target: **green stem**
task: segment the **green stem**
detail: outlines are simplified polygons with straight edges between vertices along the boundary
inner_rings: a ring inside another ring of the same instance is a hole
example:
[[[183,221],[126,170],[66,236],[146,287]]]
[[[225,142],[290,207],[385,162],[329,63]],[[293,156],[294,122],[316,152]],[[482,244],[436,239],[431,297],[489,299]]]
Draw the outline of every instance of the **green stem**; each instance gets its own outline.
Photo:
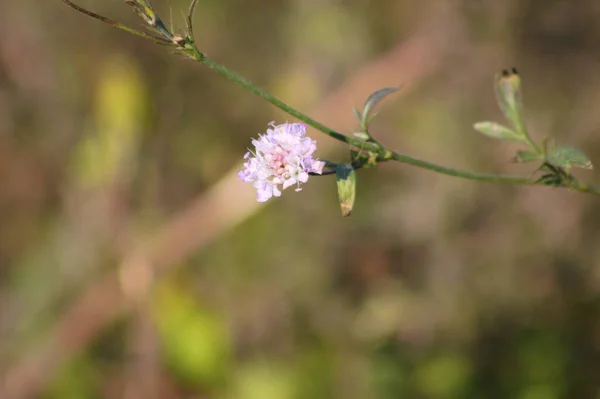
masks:
[[[395,152],[392,152],[391,159],[403,163],[408,164],[443,174],[456,177],[473,180],[490,182],[516,184],[523,185],[534,185],[537,179],[533,178],[490,174],[472,172],[446,167],[429,162],[413,158],[409,156]]]
[[[283,111],[331,137],[346,144],[377,154],[377,161],[383,162],[392,160],[451,176],[480,181],[527,185],[535,185],[544,184],[534,178],[477,173],[446,167],[388,150],[382,145],[376,142],[367,142],[347,136],[328,127],[298,111],[286,103],[256,86],[241,76],[209,58],[198,50],[193,37],[192,14],[198,0],[192,0],[186,21],[188,26],[188,36],[183,40],[173,43],[167,40],[136,31],[117,22],[82,8],[74,4],[69,0],[61,0],[72,8],[89,16],[100,20],[123,30],[154,41],[161,44],[178,45],[180,50],[191,59],[204,64],[229,80],[238,84],[264,99]],[[574,180],[562,182],[561,186],[583,192],[600,195],[600,186],[587,184]],[[538,146],[533,142],[525,132],[525,137],[528,143],[536,152],[540,151]]]
[[[391,152],[374,143],[368,143],[342,134],[331,129],[326,126],[291,107],[291,106],[256,86],[241,76],[209,58],[195,48],[191,48],[192,52],[190,56],[195,60],[203,63],[229,80],[239,84],[272,104],[287,113],[291,115],[333,138],[340,141],[365,150],[376,152],[382,156],[381,160],[393,160],[447,175],[468,179],[482,181],[529,185],[535,184],[536,179],[523,177],[488,174],[470,172],[446,167],[429,162],[421,160],[396,152]]]
[[[466,171],[447,167],[421,160],[396,152],[390,151],[376,143],[370,143],[350,137],[331,129],[317,121],[300,112],[281,100],[256,86],[241,76],[209,58],[198,50],[194,45],[183,49],[191,58],[206,65],[226,78],[240,85],[269,102],[281,110],[333,138],[350,145],[380,154],[380,161],[392,160],[451,176],[473,180],[490,182],[525,185],[539,185],[536,178],[479,173]],[[600,195],[600,186],[590,185],[575,181],[575,182],[566,183],[562,186],[579,191]],[[531,146],[537,150],[535,143],[526,135]]]
[[[370,144],[354,138],[347,136],[328,127],[300,112],[281,100],[258,87],[246,79],[213,60],[209,58],[194,47],[186,47],[183,51],[193,59],[204,64],[229,80],[234,82],[242,86],[292,116],[337,140],[370,151],[380,152],[381,148],[374,144]]]
[[[578,181],[573,181],[571,182],[567,182],[563,184],[563,187],[576,190],[585,193],[600,195],[600,187],[599,185],[589,184]]]

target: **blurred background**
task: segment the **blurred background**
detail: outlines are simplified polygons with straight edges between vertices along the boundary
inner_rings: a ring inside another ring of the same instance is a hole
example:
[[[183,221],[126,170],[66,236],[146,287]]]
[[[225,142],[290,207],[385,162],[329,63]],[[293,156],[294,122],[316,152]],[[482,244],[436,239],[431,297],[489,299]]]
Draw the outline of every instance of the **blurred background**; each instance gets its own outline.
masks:
[[[291,190],[259,207],[252,188],[234,178],[250,141],[270,123],[294,120],[208,69],[156,45],[75,12],[60,1],[1,0],[0,12],[0,398],[209,398],[220,399],[509,398],[530,399],[600,399],[600,198],[568,190],[471,182],[393,163],[358,171],[356,208],[350,218],[341,218],[333,177],[312,178],[300,193]],[[382,142],[401,152],[449,166],[482,172],[529,175],[533,167],[510,163],[519,145],[490,140],[471,129],[476,120],[503,121],[493,94],[493,74],[513,65],[521,72],[528,128],[537,141],[549,136],[559,144],[581,147],[595,164],[600,164],[600,2],[592,0],[419,0],[200,0],[194,20],[200,50],[330,127],[349,134],[356,127],[352,109],[378,88],[401,84],[402,90],[384,102],[372,131]],[[137,28],[143,24],[121,0],[78,0],[78,4]],[[346,147],[311,129],[319,158],[344,162],[349,154]],[[164,21],[183,30],[184,0],[153,0]],[[600,183],[598,171],[574,171],[581,180]]]

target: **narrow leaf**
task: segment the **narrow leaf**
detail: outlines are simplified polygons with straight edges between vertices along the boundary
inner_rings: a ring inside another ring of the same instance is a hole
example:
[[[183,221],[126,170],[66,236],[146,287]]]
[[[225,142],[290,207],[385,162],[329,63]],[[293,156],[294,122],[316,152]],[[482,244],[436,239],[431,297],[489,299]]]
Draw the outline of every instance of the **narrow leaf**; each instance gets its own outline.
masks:
[[[582,151],[573,147],[558,147],[550,150],[547,156],[547,162],[555,166],[568,168],[577,167],[587,169],[592,169],[593,167],[592,163]]]
[[[380,89],[372,93],[367,99],[364,104],[362,114],[361,123],[364,128],[366,128],[370,122],[369,116],[372,111],[378,103],[390,94],[398,90],[400,87],[389,87]]]
[[[341,164],[336,169],[336,181],[339,201],[343,217],[346,217],[350,215],[354,205],[356,189],[356,173],[351,164]]]
[[[504,140],[522,141],[522,137],[517,133],[511,129],[495,122],[485,121],[483,122],[479,122],[474,124],[474,129],[484,134],[485,135],[495,139]]]
[[[519,134],[524,136],[526,131],[524,122],[521,87],[521,81],[517,72],[514,68],[511,72],[504,70],[501,76],[496,78],[496,94],[498,103],[505,117],[512,123],[514,128]]]

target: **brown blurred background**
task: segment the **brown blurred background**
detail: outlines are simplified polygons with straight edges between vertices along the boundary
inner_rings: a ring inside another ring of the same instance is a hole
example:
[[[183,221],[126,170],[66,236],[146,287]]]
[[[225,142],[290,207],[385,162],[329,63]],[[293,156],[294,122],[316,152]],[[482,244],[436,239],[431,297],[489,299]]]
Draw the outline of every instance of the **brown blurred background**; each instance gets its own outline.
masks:
[[[518,187],[466,181],[395,163],[359,171],[357,204],[351,218],[341,218],[333,177],[312,178],[300,194],[291,190],[259,207],[252,189],[234,178],[250,140],[272,121],[294,120],[209,70],[160,47],[74,12],[58,0],[0,0],[0,398],[213,398],[217,399],[512,398],[527,399],[600,398],[600,230],[600,198],[561,189]],[[360,106],[370,91],[402,83],[402,91],[385,102],[372,130],[390,148],[442,164],[474,171],[529,175],[532,167],[509,163],[518,145],[490,140],[471,129],[476,120],[502,120],[492,92],[493,75],[502,68],[516,66],[522,74],[527,123],[536,141],[550,135],[560,144],[581,147],[596,165],[600,163],[600,3],[592,0],[380,0],[200,0],[194,20],[199,49],[327,125],[350,134],[355,125],[351,106]],[[80,5],[138,28],[142,23],[121,0],[79,0]],[[186,0],[153,1],[163,20],[182,28]],[[348,149],[311,129],[310,134],[319,141],[318,157],[343,162]],[[583,181],[600,182],[598,171],[576,172]]]

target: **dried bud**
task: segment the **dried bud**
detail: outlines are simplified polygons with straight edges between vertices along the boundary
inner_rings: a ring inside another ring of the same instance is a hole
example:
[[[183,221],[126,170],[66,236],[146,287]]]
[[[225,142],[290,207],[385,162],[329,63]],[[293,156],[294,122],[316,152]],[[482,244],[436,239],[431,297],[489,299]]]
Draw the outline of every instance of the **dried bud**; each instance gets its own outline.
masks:
[[[185,44],[186,38],[185,38],[178,34],[174,34],[171,39],[172,43],[178,46],[183,46],[181,45]]]

